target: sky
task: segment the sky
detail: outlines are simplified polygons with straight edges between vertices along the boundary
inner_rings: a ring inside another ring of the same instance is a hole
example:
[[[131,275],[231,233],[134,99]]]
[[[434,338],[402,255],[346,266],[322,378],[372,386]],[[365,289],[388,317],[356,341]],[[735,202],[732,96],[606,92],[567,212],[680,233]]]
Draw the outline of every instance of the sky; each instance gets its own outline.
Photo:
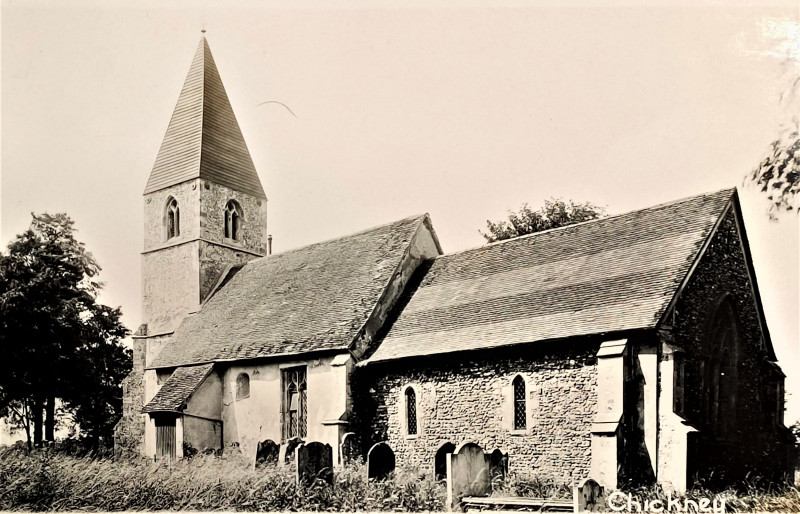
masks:
[[[800,273],[797,214],[770,221],[764,197],[742,180],[764,156],[795,108],[778,100],[790,77],[800,74],[800,8],[796,2],[757,2],[599,1],[403,2],[367,1],[225,2],[3,1],[0,17],[0,245],[4,246],[29,225],[31,212],[66,212],[75,220],[79,235],[103,267],[103,303],[122,307],[124,323],[134,331],[141,321],[141,252],[143,244],[143,191],[203,29],[268,198],[269,229],[276,253],[427,211],[446,253],[482,245],[486,219],[499,220],[525,203],[535,207],[552,197],[594,202],[614,214],[737,185],[769,329],[787,379],[788,423],[800,418]]]

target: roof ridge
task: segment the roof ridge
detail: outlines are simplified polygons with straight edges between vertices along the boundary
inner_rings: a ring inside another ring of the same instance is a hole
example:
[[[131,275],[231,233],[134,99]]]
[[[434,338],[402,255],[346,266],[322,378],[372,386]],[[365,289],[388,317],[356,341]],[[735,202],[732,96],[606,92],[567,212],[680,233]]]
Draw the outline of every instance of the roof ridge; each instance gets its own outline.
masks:
[[[436,259],[445,258],[480,249],[501,245],[520,240],[533,238],[540,235],[568,229],[593,223],[612,220],[625,216],[636,213],[660,209],[699,198],[719,195],[726,191],[732,194],[736,191],[736,187],[729,187],[701,194],[689,196],[674,200],[639,209],[635,209],[601,218],[594,219],[544,230],[518,236],[468,248],[447,254],[438,256]]]
[[[394,221],[375,226],[355,232],[336,237],[331,238],[294,248],[281,252],[261,257],[249,261],[244,265],[272,257],[283,256],[308,249],[316,246],[342,240],[352,237],[362,235],[396,224],[406,222],[412,220],[423,220],[430,215],[425,213],[399,219]]]

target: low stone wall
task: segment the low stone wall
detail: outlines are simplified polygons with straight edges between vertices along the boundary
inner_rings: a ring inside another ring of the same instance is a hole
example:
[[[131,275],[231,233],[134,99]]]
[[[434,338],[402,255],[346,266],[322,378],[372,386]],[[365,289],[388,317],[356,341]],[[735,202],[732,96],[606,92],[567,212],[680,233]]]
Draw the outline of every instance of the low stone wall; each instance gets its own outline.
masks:
[[[591,430],[597,402],[596,354],[599,343],[570,343],[570,350],[560,350],[553,345],[523,346],[515,350],[493,350],[474,354],[470,357],[429,357],[423,362],[393,363],[389,365],[360,368],[354,378],[358,383],[359,396],[355,397],[357,421],[369,445],[386,440],[396,453],[398,466],[416,466],[433,474],[436,451],[446,443],[475,442],[488,451],[499,449],[509,454],[509,472],[534,473],[558,477],[588,476],[591,458]],[[512,382],[517,375],[523,376],[526,384],[527,417],[525,430],[514,430]],[[417,433],[409,435],[406,423],[405,391],[409,386],[414,388],[416,400]]]

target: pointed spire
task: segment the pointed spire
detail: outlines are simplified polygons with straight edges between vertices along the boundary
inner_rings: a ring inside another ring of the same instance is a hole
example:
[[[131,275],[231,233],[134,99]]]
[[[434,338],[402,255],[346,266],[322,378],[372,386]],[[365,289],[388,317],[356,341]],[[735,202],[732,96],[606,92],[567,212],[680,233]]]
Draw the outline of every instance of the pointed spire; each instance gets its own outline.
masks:
[[[201,178],[262,198],[266,197],[226,93],[203,31],[203,35],[197,49],[144,192],[146,194],[195,178]]]

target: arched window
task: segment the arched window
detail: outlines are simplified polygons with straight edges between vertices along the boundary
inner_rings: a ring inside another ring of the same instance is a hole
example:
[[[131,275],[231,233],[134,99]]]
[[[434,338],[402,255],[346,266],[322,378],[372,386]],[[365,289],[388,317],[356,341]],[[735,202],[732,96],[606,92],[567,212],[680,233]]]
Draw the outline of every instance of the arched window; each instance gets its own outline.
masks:
[[[514,427],[514,430],[526,430],[526,388],[524,379],[519,375],[517,375],[512,382],[513,388]]]
[[[714,433],[725,436],[733,427],[736,419],[738,360],[739,335],[734,308],[731,301],[726,298],[718,307],[706,334],[706,354],[703,377],[703,393],[704,420]]]
[[[250,394],[250,380],[248,374],[242,373],[238,375],[236,382],[236,401],[244,399],[249,398]]]
[[[224,237],[236,241],[240,239],[242,215],[242,210],[238,203],[231,199],[227,204],[225,210]]]
[[[406,418],[407,434],[410,435],[417,435],[417,414],[416,395],[414,390],[412,387],[408,387],[405,391]]]
[[[180,235],[180,214],[177,199],[170,197],[166,206],[165,219],[166,239],[168,240]]]

